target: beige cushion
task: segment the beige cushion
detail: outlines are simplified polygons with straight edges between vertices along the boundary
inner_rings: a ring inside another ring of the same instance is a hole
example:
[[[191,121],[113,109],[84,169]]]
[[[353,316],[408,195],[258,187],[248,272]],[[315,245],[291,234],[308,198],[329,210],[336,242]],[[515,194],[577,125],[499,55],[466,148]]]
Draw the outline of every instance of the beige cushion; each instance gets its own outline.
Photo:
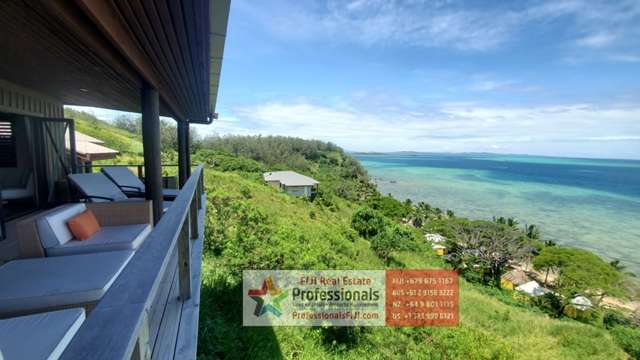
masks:
[[[106,292],[133,255],[133,251],[116,251],[58,257],[53,257],[15,260],[0,266],[0,316],[13,315],[17,313],[26,313],[44,309],[97,302]]]
[[[0,346],[3,350],[7,360],[14,359],[43,359],[54,360],[59,358],[78,330],[85,319],[85,311],[81,307],[63,310],[55,311],[0,320]]]

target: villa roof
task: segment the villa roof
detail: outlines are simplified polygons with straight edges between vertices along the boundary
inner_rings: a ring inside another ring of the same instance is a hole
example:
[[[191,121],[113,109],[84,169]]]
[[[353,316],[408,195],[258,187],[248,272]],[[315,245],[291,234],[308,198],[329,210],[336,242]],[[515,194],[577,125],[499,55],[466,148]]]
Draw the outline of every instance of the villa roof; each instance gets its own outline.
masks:
[[[535,281],[531,281],[524,284],[520,285],[516,287],[516,290],[519,291],[526,293],[531,296],[541,296],[548,292],[549,291],[545,288],[541,286]]]
[[[573,306],[579,310],[583,311],[588,309],[592,307],[593,305],[591,301],[587,298],[584,296],[580,296],[575,297],[570,301]]]
[[[263,174],[264,180],[269,182],[273,181],[277,181],[286,186],[313,186],[319,184],[317,180],[300,174],[293,171],[277,171],[275,172],[268,172]]]
[[[521,270],[516,269],[508,272],[503,275],[502,274],[502,278],[509,281],[515,285],[519,285],[524,284],[530,281],[529,277],[527,276],[525,272]]]
[[[114,150],[102,145],[104,141],[97,139],[85,134],[75,131],[76,141],[76,149],[77,157],[84,161],[88,161],[105,160],[114,158],[120,153],[116,150]],[[68,151],[70,148],[70,144],[69,133],[68,130],[65,134],[65,146]]]

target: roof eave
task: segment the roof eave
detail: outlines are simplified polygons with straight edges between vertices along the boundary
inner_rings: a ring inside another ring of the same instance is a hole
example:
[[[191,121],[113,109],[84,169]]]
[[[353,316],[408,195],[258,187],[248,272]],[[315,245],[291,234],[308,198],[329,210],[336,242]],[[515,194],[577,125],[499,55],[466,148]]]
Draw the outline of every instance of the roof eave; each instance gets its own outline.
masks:
[[[210,114],[204,122],[211,123],[217,117],[216,112],[217,99],[225,44],[227,31],[227,27],[230,9],[230,0],[209,0],[209,19],[210,23],[209,34],[209,75],[210,79],[209,86],[209,94]]]

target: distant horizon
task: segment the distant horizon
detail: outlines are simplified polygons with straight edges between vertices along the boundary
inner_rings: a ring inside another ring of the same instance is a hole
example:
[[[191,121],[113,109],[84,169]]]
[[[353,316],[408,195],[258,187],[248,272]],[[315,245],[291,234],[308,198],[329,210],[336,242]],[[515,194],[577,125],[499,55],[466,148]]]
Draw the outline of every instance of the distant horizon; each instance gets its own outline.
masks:
[[[601,160],[640,161],[640,156],[637,158],[621,158],[599,157],[573,156],[565,155],[567,156],[559,155],[547,155],[520,153],[507,153],[485,152],[464,151],[458,152],[447,152],[425,151],[402,150],[394,151],[354,151],[343,149],[349,154],[375,155],[396,154],[408,153],[411,154],[432,154],[455,155],[487,155],[510,156],[520,156],[533,157],[554,158],[571,159],[584,160]]]

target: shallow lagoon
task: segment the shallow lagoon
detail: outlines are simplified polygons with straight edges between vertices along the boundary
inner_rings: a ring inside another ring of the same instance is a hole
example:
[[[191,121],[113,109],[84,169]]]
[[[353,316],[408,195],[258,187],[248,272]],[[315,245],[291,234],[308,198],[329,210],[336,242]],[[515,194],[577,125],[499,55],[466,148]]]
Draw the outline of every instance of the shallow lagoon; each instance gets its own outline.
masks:
[[[440,208],[453,210],[457,215],[473,218],[490,219],[494,216],[515,217],[523,224],[538,224],[541,228],[544,239],[551,239],[561,244],[589,249],[608,259],[619,259],[632,271],[640,275],[640,161],[624,160],[605,160],[481,154],[355,154],[378,184],[381,193],[390,193],[400,199],[410,198],[415,201],[425,201]]]

